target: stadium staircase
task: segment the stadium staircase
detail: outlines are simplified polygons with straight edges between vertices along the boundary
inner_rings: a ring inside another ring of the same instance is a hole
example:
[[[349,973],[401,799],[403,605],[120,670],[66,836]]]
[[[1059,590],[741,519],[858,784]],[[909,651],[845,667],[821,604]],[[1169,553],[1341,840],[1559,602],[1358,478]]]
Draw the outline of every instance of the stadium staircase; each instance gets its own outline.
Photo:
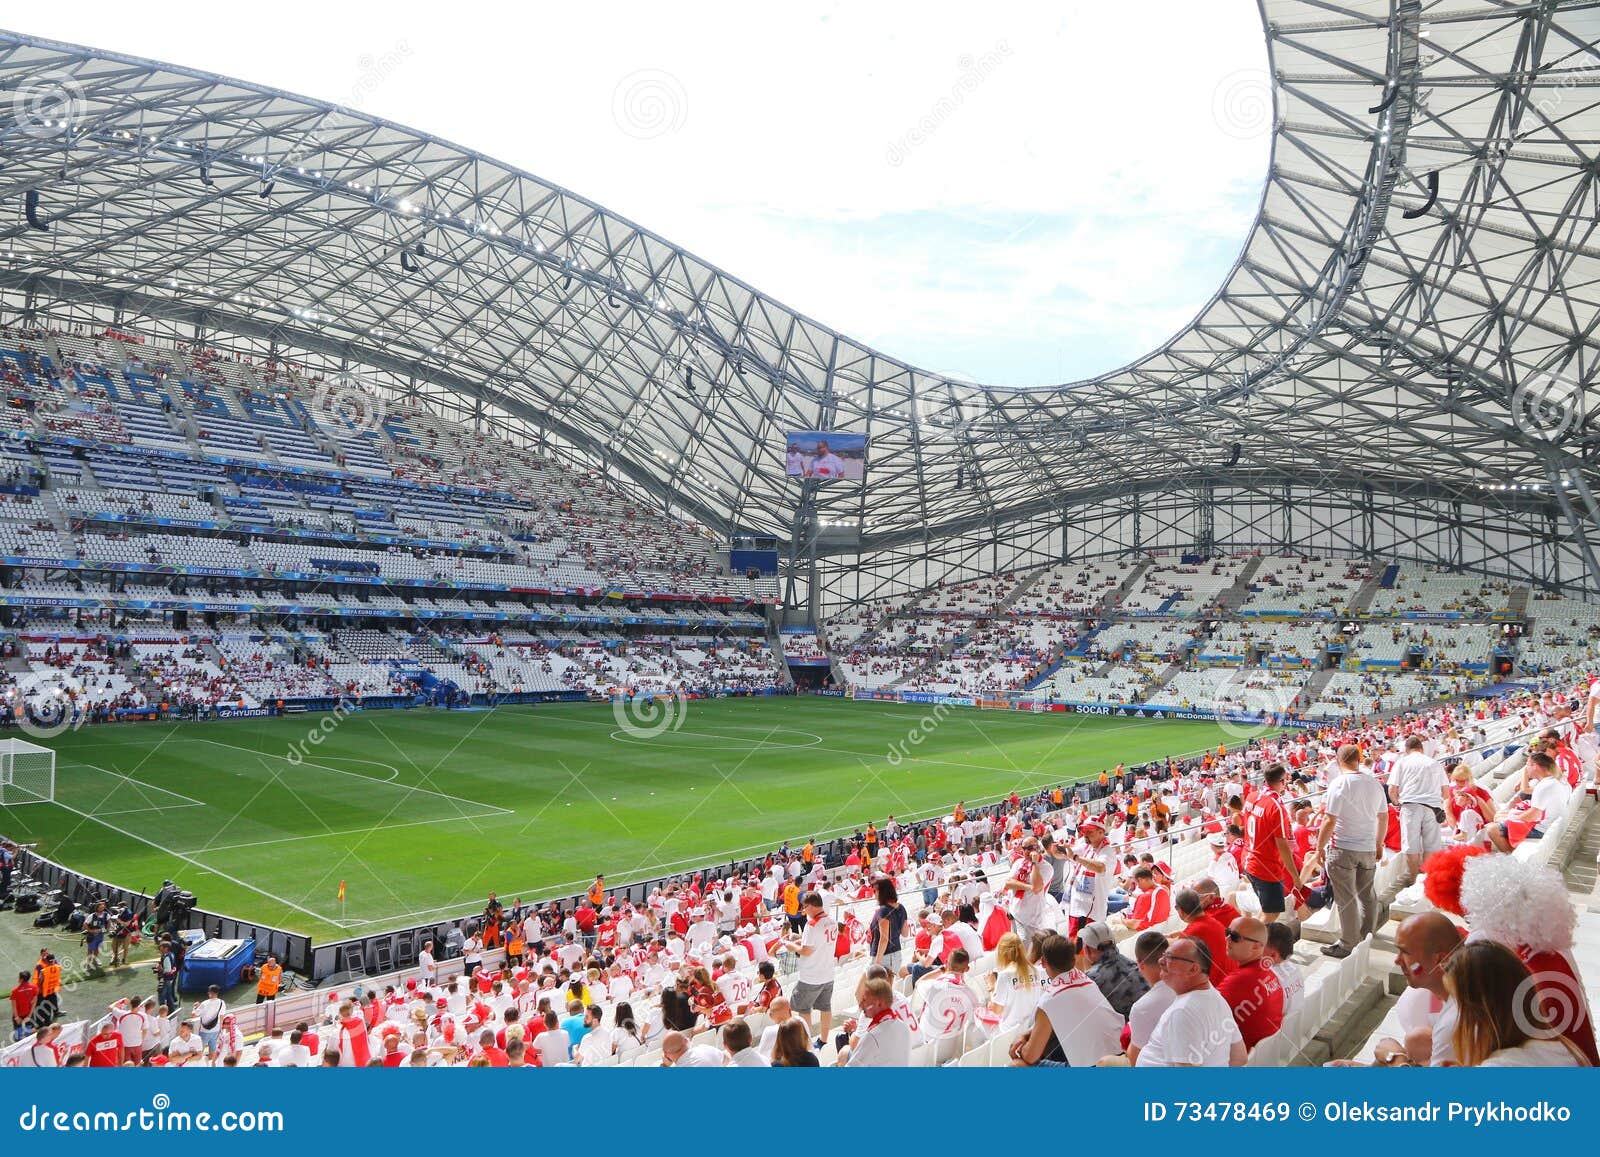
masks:
[[[878,636],[892,624],[896,614],[892,611],[888,611],[878,621],[874,623],[853,642],[852,647],[863,648],[874,645]]]
[[[1508,601],[1507,610],[1519,619],[1527,619],[1532,593],[1531,588],[1527,586],[1517,586],[1512,588]]]
[[[1240,572],[1234,584],[1226,590],[1219,593],[1214,602],[1214,606],[1219,612],[1230,615],[1237,611],[1251,593],[1251,585],[1254,576],[1262,566],[1264,560],[1259,554],[1250,558]]]
[[[1046,665],[1036,677],[1025,684],[1023,688],[1024,692],[1031,691],[1048,681],[1055,672],[1059,670],[1065,660],[1065,655]]]
[[[1365,582],[1352,599],[1349,605],[1350,612],[1354,614],[1360,614],[1369,608],[1378,591],[1385,588],[1384,578],[1388,575],[1390,570],[1398,569],[1391,567]],[[1391,576],[1388,585],[1392,587],[1393,581]]]
[[[787,656],[782,644],[782,636],[777,616],[769,616],[766,620],[766,638],[769,649],[776,660],[778,672],[778,686],[783,689],[792,690],[795,684],[787,662]],[[820,631],[815,633],[819,644],[827,654],[826,647]]]
[[[71,520],[63,504],[55,499],[42,503],[43,508],[47,511],[52,525],[64,538],[70,536],[71,526]],[[87,461],[82,463],[85,476],[89,473]]]
[[[32,669],[27,658],[28,645],[19,635],[16,639],[17,654],[4,660],[3,667],[5,671],[14,675],[28,675]]]
[[[1303,686],[1299,694],[1306,705],[1316,702],[1333,677],[1338,671],[1334,669],[1324,669],[1316,671]]]
[[[1153,561],[1147,560],[1137,564],[1128,574],[1121,583],[1106,594],[1096,606],[1096,614],[1103,617],[1113,612],[1153,565]]]
[[[1141,698],[1141,702],[1147,702],[1163,689],[1176,675],[1185,669],[1186,661],[1172,662],[1154,677],[1153,681],[1144,688]]]
[[[113,660],[114,665],[126,678],[133,687],[143,694],[148,704],[160,704],[168,701],[168,690],[148,673],[135,657],[119,658]],[[217,662],[216,654],[207,654],[213,663]]]
[[[1600,865],[1596,864],[1600,856],[1600,807],[1596,807],[1591,795],[1580,806],[1586,808],[1583,823],[1570,825],[1575,834],[1562,871],[1569,891],[1586,899],[1593,894],[1600,879]]]
[[[967,635],[963,633],[956,636],[948,647],[938,646],[925,663],[888,684],[888,689],[897,689],[909,684],[914,684],[924,676],[932,674],[937,665],[954,654],[967,641]]]
[[[1042,567],[1032,572],[1016,585],[997,605],[994,611],[995,615],[1006,615],[1021,597],[1030,591],[1051,568],[1047,567]]]

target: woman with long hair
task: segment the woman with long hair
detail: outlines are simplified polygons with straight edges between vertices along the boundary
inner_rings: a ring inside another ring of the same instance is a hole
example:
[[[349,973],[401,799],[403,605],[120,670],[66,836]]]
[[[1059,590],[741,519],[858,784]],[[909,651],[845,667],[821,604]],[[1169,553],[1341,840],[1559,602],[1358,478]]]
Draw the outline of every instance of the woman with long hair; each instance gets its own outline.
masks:
[[[811,1050],[807,1028],[804,1022],[795,1018],[791,1018],[778,1027],[770,1067],[819,1067],[818,1057]]]
[[[1489,1067],[1578,1067],[1588,1065],[1582,1053],[1546,1018],[1532,974],[1514,952],[1495,941],[1479,940],[1462,945],[1445,967],[1444,982],[1458,1009],[1458,1019],[1452,1042],[1457,1061],[1462,1066]]]
[[[1000,940],[995,949],[997,970],[989,1009],[999,1016],[998,1032],[1032,1024],[1037,1003],[1039,987],[1036,971],[1022,940],[1015,932],[1007,932]]]
[[[613,1011],[613,1023],[616,1034],[616,1053],[618,1057],[631,1056],[643,1051],[645,1047],[648,1030],[646,1026],[641,1026],[636,1020],[634,1012],[629,1002],[618,1002]]]
[[[720,1026],[733,1019],[733,1014],[722,991],[714,982],[705,966],[694,966],[688,975],[688,995],[695,1012],[705,1017],[709,1026]]]

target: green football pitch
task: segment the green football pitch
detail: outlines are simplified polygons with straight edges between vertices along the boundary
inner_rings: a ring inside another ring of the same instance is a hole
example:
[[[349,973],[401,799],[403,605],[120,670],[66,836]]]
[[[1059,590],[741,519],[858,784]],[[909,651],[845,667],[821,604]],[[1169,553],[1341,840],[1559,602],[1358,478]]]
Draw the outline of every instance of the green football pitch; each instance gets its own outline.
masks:
[[[169,877],[196,893],[203,908],[329,940],[458,915],[478,908],[488,890],[529,899],[580,892],[597,871],[619,885],[770,849],[782,841],[851,830],[891,813],[905,818],[1096,775],[1103,768],[1198,750],[1228,739],[1216,723],[974,711],[824,699],[689,701],[658,734],[642,733],[664,720],[619,720],[609,704],[565,704],[462,712],[390,711],[191,724],[93,726],[43,741],[57,751],[56,802],[0,808],[0,831],[56,861],[117,885],[152,891]]]

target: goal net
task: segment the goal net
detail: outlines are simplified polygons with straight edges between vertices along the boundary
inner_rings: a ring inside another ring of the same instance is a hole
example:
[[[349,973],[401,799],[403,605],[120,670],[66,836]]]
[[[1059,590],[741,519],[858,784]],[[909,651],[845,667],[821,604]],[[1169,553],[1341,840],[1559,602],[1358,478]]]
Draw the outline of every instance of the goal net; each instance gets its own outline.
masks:
[[[54,801],[55,781],[55,751],[17,738],[0,740],[0,807]]]

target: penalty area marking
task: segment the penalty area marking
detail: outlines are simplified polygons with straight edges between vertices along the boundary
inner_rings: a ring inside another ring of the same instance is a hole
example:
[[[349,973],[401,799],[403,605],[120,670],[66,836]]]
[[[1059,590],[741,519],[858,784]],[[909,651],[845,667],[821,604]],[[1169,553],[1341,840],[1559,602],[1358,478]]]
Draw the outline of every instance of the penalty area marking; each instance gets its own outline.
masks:
[[[61,765],[60,770],[67,771],[76,768],[86,768],[129,784],[148,799],[146,792],[156,792],[185,802],[178,807],[197,806],[207,806],[204,802],[141,780],[135,779],[128,775],[83,762],[74,762]],[[164,810],[158,806],[145,810]]]
[[[186,853],[168,848],[119,825],[113,824],[100,817],[58,802],[58,806],[85,819],[96,823],[127,838],[150,847],[161,853],[175,857],[198,869],[306,915],[322,923],[335,923],[326,916],[209,866]]]
[[[187,854],[209,853],[277,845],[310,840],[384,833],[409,827],[492,818],[500,813],[485,813],[481,815],[449,816],[392,824],[383,824],[370,827],[283,837],[224,845],[208,845],[189,850]]]
[[[633,735],[623,729],[612,730],[609,736],[613,741],[641,745],[648,745],[668,735],[682,735],[688,737],[722,740],[742,745],[737,750],[753,747],[758,750],[770,748],[776,750],[797,750],[820,746],[826,739],[815,733],[789,728],[755,728],[763,733],[762,737],[752,737],[695,731],[665,729],[661,732]],[[802,743],[790,742],[768,738],[776,735],[806,736],[811,741]]]
[[[371,784],[386,784],[404,792],[427,795],[481,809],[488,813],[507,815],[515,814],[514,810],[425,788],[372,777],[306,759],[297,766],[314,767],[359,779]],[[250,749],[202,737],[181,737],[179,741],[201,742],[256,756],[277,759],[296,767],[286,756],[254,749]],[[469,818],[458,816],[452,818]]]

